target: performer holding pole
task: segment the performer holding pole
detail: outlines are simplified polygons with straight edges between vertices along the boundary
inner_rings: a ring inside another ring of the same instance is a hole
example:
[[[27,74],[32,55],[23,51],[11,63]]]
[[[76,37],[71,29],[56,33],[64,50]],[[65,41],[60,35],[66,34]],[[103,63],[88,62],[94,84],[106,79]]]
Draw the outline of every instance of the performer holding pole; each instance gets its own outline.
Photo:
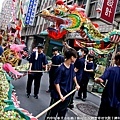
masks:
[[[37,120],[39,118],[44,114],[50,110],[54,107],[61,102],[63,101],[61,99],[59,100],[53,104],[43,111],[36,116]],[[77,89],[76,87],[74,90],[73,90],[65,96],[63,97],[66,98],[70,96],[70,95],[74,93]]]
[[[55,103],[60,99],[62,100],[62,102],[58,104],[47,113],[45,120],[47,120],[51,117],[56,118],[64,119],[65,116],[67,111],[67,107],[69,102],[70,97],[64,98],[66,97],[62,97],[64,96],[71,92],[72,90],[73,84],[75,81],[76,87],[76,88],[78,91],[80,87],[77,82],[74,70],[74,65],[71,63],[74,63],[77,57],[77,52],[73,48],[69,48],[64,52],[65,62],[57,69],[56,74],[57,75],[54,82],[55,86],[55,89],[51,91],[51,99],[50,106]]]
[[[28,99],[31,93],[31,88],[33,80],[34,78],[34,98],[37,99],[38,99],[38,95],[40,86],[40,82],[42,74],[42,72],[32,72],[30,72],[35,70],[37,71],[37,70],[41,71],[44,64],[45,66],[45,71],[47,71],[47,62],[48,64],[45,54],[43,52],[44,46],[42,44],[38,44],[37,48],[38,46],[38,51],[32,53],[29,61],[30,65],[30,69],[29,70],[30,74],[28,74],[27,89],[26,87],[27,91],[27,95]]]
[[[53,54],[52,59],[50,64],[51,68],[50,66],[49,77],[49,82],[50,86],[49,84],[49,90],[45,91],[47,92],[51,92],[51,91],[54,87],[54,85],[55,73],[57,69],[61,64],[62,63],[64,62],[64,57],[63,56],[59,54],[58,49],[58,47],[53,47],[52,52]]]
[[[101,103],[98,114],[98,117],[120,117],[120,53],[117,53],[115,56],[115,64],[118,66],[112,67],[107,68],[103,74],[100,78],[95,78],[95,80],[96,82],[101,84],[102,85],[101,83],[103,83],[107,81],[106,85],[103,87],[105,87],[103,92],[102,94]]]

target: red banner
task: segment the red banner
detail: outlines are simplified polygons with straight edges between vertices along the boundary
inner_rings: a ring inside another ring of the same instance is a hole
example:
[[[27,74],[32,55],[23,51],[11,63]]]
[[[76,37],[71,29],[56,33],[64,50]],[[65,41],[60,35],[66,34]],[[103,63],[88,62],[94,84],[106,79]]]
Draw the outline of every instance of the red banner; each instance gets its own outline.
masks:
[[[113,23],[114,17],[116,12],[116,8],[117,6],[118,0],[104,0],[103,4],[100,18],[108,23],[111,23],[109,24]]]

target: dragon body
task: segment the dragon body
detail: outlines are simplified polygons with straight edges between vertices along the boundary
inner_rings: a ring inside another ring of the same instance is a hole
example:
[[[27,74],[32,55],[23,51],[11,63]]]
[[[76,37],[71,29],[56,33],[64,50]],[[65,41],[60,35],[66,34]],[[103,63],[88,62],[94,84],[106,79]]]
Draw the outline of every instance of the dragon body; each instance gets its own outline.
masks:
[[[92,22],[86,15],[84,11],[85,11],[84,9],[77,5],[76,4],[72,5],[67,5],[63,3],[65,2],[58,2],[61,1],[63,0],[59,0],[55,3],[58,5],[54,6],[52,11],[45,10],[39,15],[41,16],[47,20],[48,20],[55,23],[56,25],[55,29],[59,35],[60,36],[62,37],[56,37],[57,40],[58,39],[64,37],[65,34],[60,34],[61,33],[63,32],[61,31],[73,32],[79,32],[79,33],[83,38],[84,40],[89,41],[96,41],[94,42],[100,41],[116,43],[120,42],[120,31],[118,30],[114,30],[105,35],[100,33],[98,29],[99,25],[95,23]],[[51,31],[48,28],[48,33],[50,32],[51,35]],[[55,38],[54,36],[53,39],[55,39]],[[61,32],[58,32],[59,30]],[[49,36],[51,37],[53,36]]]
[[[14,88],[11,81],[19,79],[19,78],[24,76],[25,74],[17,72],[20,71],[27,71],[29,68],[29,63],[22,65],[18,66],[18,63],[20,59],[20,51],[21,49],[18,50],[18,48],[22,45],[17,45],[17,49],[15,48],[16,46],[16,44],[13,48],[12,45],[10,49],[9,48],[4,51],[1,57],[0,66],[0,120],[37,120],[37,118],[33,117],[28,111],[20,107],[20,104],[18,100],[15,91],[14,93]],[[13,49],[14,48],[16,49]],[[16,51],[17,50],[19,51]]]
[[[114,52],[115,49],[117,44],[120,42],[120,30],[118,30],[114,29],[114,30],[106,34],[104,34],[100,33],[99,28],[98,30],[99,26],[97,23],[93,23],[86,15],[85,13],[85,9],[84,9],[76,4],[72,5],[69,5],[65,4],[63,0],[57,0],[56,3],[57,4],[53,6],[52,11],[45,10],[39,15],[41,16],[47,20],[52,22],[54,23],[54,27],[48,27],[48,36],[53,39],[56,40],[63,38],[63,40],[66,36],[66,34],[73,33],[75,32],[76,33],[80,35],[83,39],[77,40],[76,38],[74,41],[74,47],[86,47],[89,49],[89,53],[97,55],[109,55]],[[97,63],[98,65],[102,65],[97,69],[96,73],[97,77],[101,75],[106,67],[107,60],[101,60],[99,61],[103,61],[104,65],[100,63]]]

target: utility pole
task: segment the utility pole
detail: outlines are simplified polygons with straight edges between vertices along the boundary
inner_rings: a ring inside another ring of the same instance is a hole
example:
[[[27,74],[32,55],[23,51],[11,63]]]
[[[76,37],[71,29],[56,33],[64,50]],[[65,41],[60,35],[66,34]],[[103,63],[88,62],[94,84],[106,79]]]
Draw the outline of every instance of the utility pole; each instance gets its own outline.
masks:
[[[91,0],[87,0],[86,3],[85,12],[88,17],[89,13],[89,12]]]

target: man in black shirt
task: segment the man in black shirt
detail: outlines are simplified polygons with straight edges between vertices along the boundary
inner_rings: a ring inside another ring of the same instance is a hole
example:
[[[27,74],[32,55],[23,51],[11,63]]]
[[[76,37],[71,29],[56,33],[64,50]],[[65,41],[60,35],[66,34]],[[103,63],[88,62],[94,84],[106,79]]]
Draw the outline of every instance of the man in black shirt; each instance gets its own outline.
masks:
[[[30,67],[29,71],[34,70],[42,71],[42,68],[44,64],[45,66],[45,71],[47,71],[47,62],[48,64],[46,57],[46,56],[43,52],[44,46],[42,44],[38,44],[38,51],[32,53],[30,59],[29,58]],[[40,82],[42,74],[42,72],[37,72],[31,73],[31,71],[29,75],[28,73],[27,89],[27,97],[29,98],[31,92],[31,88],[33,80],[34,78],[34,96],[37,100],[38,99],[38,95],[40,86]]]
[[[49,92],[53,89],[54,85],[55,73],[57,69],[61,64],[62,63],[64,62],[64,57],[63,56],[59,54],[58,49],[58,47],[53,47],[52,51],[53,53],[52,59],[51,62],[51,67],[49,73],[49,82],[50,86],[49,84],[49,90],[45,92]]]

